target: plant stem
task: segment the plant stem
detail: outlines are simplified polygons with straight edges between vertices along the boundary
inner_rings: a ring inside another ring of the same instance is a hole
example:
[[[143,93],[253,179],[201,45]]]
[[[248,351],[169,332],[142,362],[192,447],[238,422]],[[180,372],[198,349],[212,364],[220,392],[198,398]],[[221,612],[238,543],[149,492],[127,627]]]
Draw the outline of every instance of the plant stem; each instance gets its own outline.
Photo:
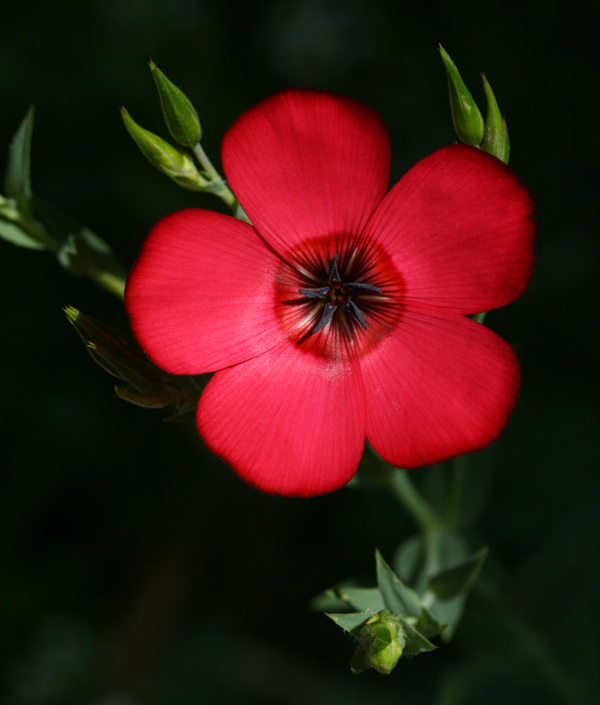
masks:
[[[390,477],[390,487],[397,498],[405,508],[422,531],[426,532],[431,530],[437,526],[439,522],[438,518],[410,478],[406,470],[398,468],[394,468]]]
[[[461,521],[462,498],[466,464],[465,456],[458,456],[451,460],[447,469],[448,485],[446,491],[446,499],[444,509],[444,523],[451,528],[459,528]]]
[[[122,300],[124,298],[125,284],[125,280],[107,271],[98,271],[89,275],[96,283],[109,292]]]
[[[211,190],[217,195],[235,212],[238,205],[237,200],[231,191],[213,165],[199,142],[193,149],[194,154],[205,172],[209,177],[213,187]]]

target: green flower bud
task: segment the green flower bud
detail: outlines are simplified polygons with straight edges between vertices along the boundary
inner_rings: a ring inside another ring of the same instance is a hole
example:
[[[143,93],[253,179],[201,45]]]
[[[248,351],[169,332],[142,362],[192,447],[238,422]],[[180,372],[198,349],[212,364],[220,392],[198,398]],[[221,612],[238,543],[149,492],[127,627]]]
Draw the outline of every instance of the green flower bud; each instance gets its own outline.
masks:
[[[148,362],[143,353],[132,338],[100,321],[89,316],[71,306],[67,306],[64,310],[68,320],[74,327],[83,341],[92,359],[113,376],[136,385],[141,389],[151,388],[162,380],[162,374],[155,366]]]
[[[83,313],[69,305],[64,310],[69,321],[74,327],[82,339],[90,356],[97,364],[114,377],[127,383],[127,387],[114,387],[117,395],[138,405],[150,408],[160,408],[172,403],[180,403],[182,395],[181,391],[168,383],[161,371],[149,362],[134,340],[121,332]]]
[[[359,647],[363,652],[362,657],[366,666],[374,669],[382,674],[389,674],[393,669],[402,655],[406,641],[406,635],[401,621],[389,611],[382,610],[368,620],[362,628],[359,637]]]
[[[182,146],[193,148],[200,140],[202,135],[200,122],[197,113],[192,104],[182,91],[173,84],[158,68],[151,60],[150,67],[153,78],[158,90],[165,121],[171,135]]]
[[[455,129],[460,140],[469,145],[476,146],[480,144],[484,133],[484,120],[472,96],[461,77],[457,68],[446,51],[440,45],[439,50],[447,73],[452,117]]]
[[[131,117],[126,109],[122,108],[121,113],[124,124],[129,133],[143,154],[158,170],[164,173],[181,186],[193,190],[204,190],[209,182],[201,176],[190,156],[180,151],[153,133],[139,126]]]
[[[505,119],[501,115],[498,105],[491,87],[485,76],[482,73],[482,77],[487,103],[487,111],[485,123],[483,139],[481,143],[481,148],[486,151],[495,156],[507,164],[509,160],[510,152],[510,146],[508,132]]]

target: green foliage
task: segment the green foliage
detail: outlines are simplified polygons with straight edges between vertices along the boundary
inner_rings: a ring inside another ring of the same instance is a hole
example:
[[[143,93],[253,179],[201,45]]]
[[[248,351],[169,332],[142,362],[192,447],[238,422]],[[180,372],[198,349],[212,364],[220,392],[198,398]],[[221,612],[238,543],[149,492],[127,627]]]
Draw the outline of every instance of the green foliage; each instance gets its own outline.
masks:
[[[89,277],[108,290],[119,296],[123,295],[126,270],[107,243],[89,229],[34,196],[31,186],[30,170],[31,148],[33,129],[33,110],[31,107],[16,134],[9,150],[5,179],[6,198],[0,195],[0,237],[18,246],[33,249],[47,250],[56,254],[60,264],[73,275]]]

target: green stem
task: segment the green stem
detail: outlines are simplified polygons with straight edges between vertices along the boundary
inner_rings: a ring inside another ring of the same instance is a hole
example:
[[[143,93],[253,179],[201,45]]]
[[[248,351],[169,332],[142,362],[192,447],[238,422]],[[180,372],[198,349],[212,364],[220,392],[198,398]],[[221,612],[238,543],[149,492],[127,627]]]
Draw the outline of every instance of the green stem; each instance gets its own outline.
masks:
[[[203,149],[199,142],[193,149],[194,154],[206,174],[210,177],[210,181],[212,186],[211,190],[225,202],[231,210],[235,212],[238,206],[238,202],[234,195],[215,168]]]
[[[440,523],[436,515],[410,478],[406,470],[398,468],[394,468],[390,476],[390,487],[397,498],[405,508],[422,531],[426,532],[435,528]]]
[[[466,466],[466,461],[465,456],[459,456],[452,459],[447,470],[448,485],[446,491],[446,498],[444,510],[444,523],[451,528],[459,528],[461,521],[462,497]]]
[[[122,300],[124,299],[124,295],[126,280],[111,273],[106,271],[98,271],[90,274],[90,276],[95,282],[109,292]]]

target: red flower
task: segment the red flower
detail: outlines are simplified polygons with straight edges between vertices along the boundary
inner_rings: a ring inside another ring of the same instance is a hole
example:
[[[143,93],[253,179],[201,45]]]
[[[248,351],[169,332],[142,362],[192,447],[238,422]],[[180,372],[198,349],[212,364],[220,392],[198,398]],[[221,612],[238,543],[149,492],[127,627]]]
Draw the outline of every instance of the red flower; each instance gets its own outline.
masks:
[[[225,460],[242,478],[268,493],[308,496],[334,491],[352,479],[362,455],[365,437],[382,457],[394,465],[410,469],[483,448],[500,436],[509,419],[520,388],[519,363],[512,349],[494,333],[465,315],[500,307],[516,299],[528,285],[533,270],[535,227],[531,195],[511,170],[495,158],[475,148],[453,144],[418,162],[389,192],[390,148],[386,127],[376,113],[358,102],[323,92],[292,89],[267,99],[241,116],[224,137],[222,159],[226,178],[254,226],[208,210],[185,210],[166,217],[150,232],[127,283],[126,305],[135,335],[154,362],[172,374],[195,374],[216,371],[202,395],[197,412],[198,429],[210,449]]]

